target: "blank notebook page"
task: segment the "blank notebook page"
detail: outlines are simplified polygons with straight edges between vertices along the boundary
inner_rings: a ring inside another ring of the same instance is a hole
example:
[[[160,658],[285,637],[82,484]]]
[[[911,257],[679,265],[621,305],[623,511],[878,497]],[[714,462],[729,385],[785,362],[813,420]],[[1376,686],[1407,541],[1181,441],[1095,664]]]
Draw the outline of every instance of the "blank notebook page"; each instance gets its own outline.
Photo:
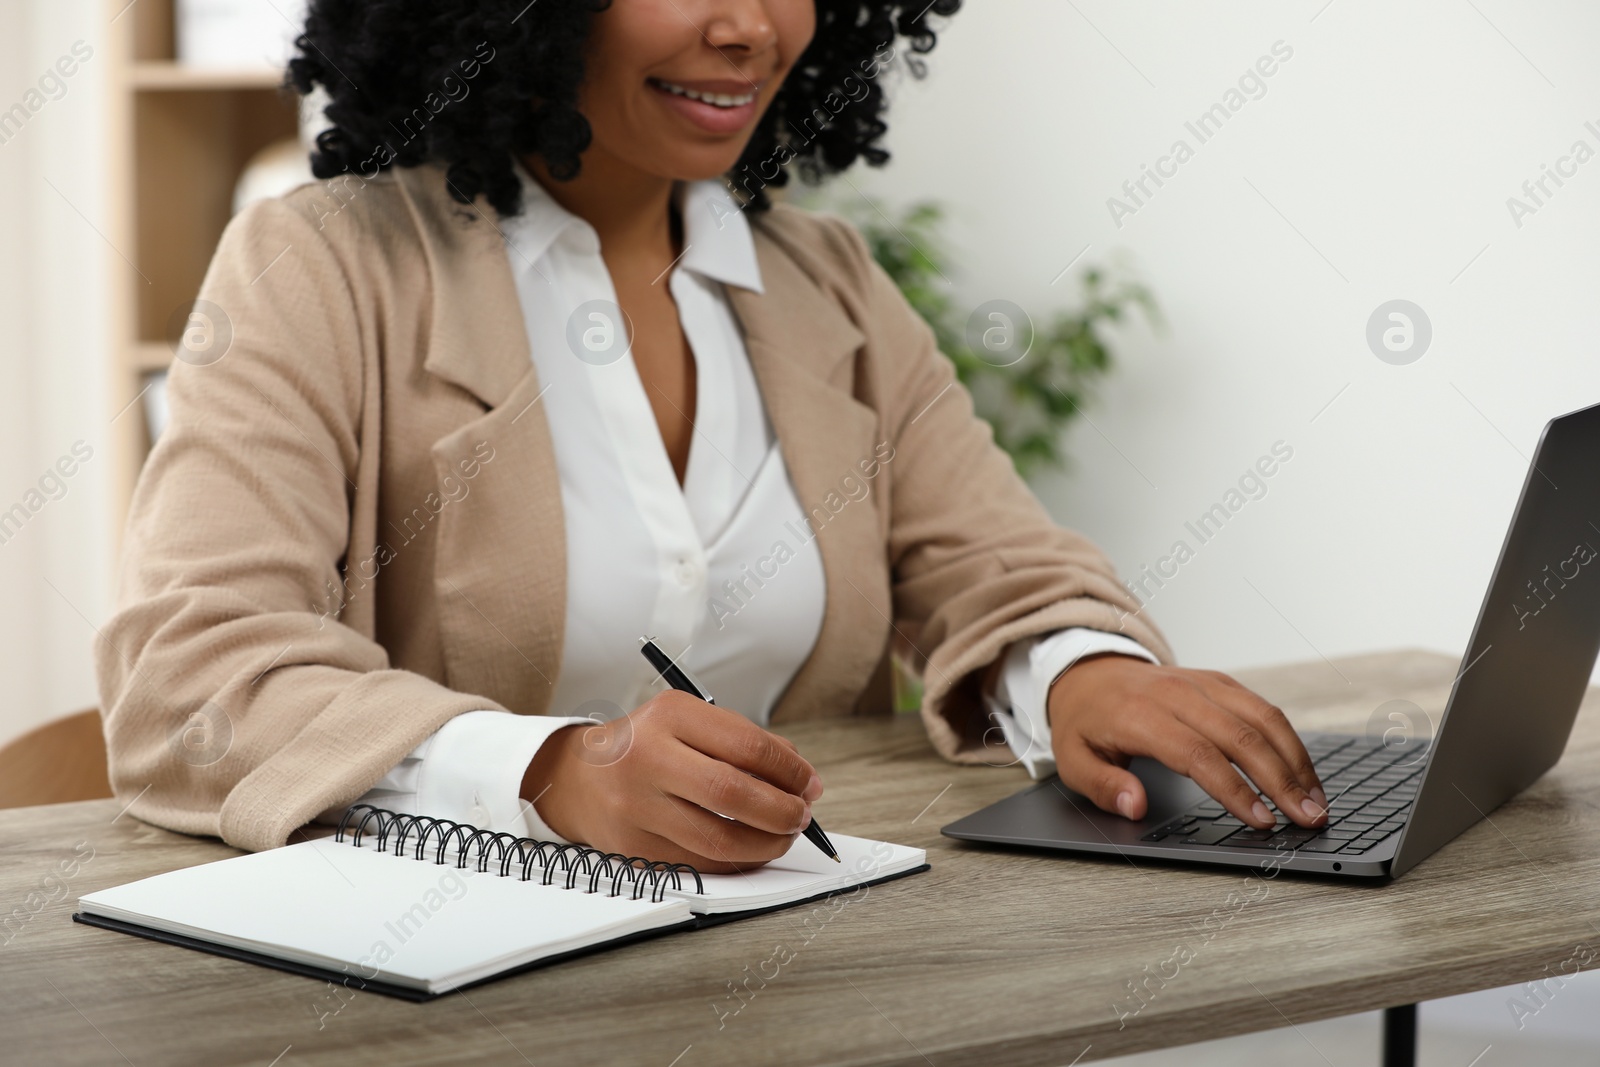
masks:
[[[487,872],[377,851],[371,839],[359,849],[328,837],[167,873],[81,897],[82,911],[300,962],[439,993],[533,960],[692,919],[686,902],[673,898],[657,903],[629,898],[626,880],[620,897],[584,892],[586,876],[573,891],[564,888],[560,871],[553,886],[543,886],[537,868],[531,881],[522,881],[518,870],[503,878],[493,861]]]
[[[828,835],[841,859],[836,863],[804,837],[797,837],[786,855],[766,866],[743,874],[703,875],[704,897],[686,891],[667,894],[684,898],[697,914],[727,913],[801,900],[901,873],[923,866],[926,861],[925,850],[838,834]]]

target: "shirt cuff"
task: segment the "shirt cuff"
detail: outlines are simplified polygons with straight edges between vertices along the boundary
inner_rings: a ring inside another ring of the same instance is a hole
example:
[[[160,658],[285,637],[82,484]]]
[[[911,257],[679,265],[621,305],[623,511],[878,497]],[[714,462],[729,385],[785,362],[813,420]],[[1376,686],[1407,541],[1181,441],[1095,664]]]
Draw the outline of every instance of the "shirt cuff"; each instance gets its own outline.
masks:
[[[594,723],[591,719],[517,714],[484,710],[464,713],[451,719],[422,742],[355,803],[368,803],[378,807],[470,824],[475,827],[558,843],[568,843],[541,819],[533,805],[519,795],[526,770],[540,747],[555,732],[571,724]]]
[[[1115,653],[1159,663],[1158,658],[1142,645],[1125,636],[1083,627],[1073,627],[1037,637],[1015,641],[1009,646],[992,694],[984,694],[991,714],[1011,750],[1035,780],[1056,772],[1047,708],[1049,690],[1059,676],[1079,660],[1092,655]]]

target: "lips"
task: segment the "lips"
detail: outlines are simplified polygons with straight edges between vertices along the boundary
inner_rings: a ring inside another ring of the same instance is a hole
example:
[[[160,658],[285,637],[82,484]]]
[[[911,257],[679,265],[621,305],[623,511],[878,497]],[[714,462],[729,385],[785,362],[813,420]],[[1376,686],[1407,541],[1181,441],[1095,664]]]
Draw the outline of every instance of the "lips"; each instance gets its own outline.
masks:
[[[665,105],[702,130],[719,134],[735,133],[747,127],[756,116],[759,87],[748,82],[676,82],[653,77],[648,83]]]

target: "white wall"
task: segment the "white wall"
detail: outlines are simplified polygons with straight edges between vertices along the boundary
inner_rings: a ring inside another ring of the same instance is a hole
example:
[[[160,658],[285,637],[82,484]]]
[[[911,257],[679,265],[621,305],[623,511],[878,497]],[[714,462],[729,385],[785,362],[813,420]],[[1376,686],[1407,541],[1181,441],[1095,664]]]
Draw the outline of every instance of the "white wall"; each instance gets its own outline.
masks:
[[[108,429],[107,271],[123,263],[95,231],[108,231],[104,173],[104,64],[108,56],[106,15],[94,0],[8,3],[0,15],[0,111],[15,105],[77,40],[87,43],[95,55],[67,80],[64,95],[47,101],[0,151],[0,326],[0,511],[16,504],[78,439],[94,450],[94,457],[65,482],[66,494],[47,503],[0,548],[0,743],[42,721],[96,704],[90,655],[94,629],[107,613],[109,580]]]
[[[953,19],[930,60],[930,79],[898,85],[888,142],[896,158],[882,173],[856,168],[854,184],[893,203],[933,197],[952,207],[966,304],[1008,297],[1038,317],[1077,295],[1073,276],[1049,283],[1088,244],[1086,263],[1125,250],[1165,307],[1168,333],[1128,330],[1117,348],[1121,363],[1090,417],[1070,434],[1073,472],[1037,480],[1056,517],[1095,536],[1126,573],[1156,561],[1207,506],[1278,439],[1291,444],[1295,456],[1147,605],[1186,663],[1226,668],[1416,645],[1458,654],[1464,646],[1533,447],[1546,418],[1600,400],[1600,360],[1596,360],[1600,159],[1591,161],[1518,230],[1505,201],[1580,138],[1599,151],[1600,81],[1590,47],[1600,36],[1600,8],[1576,2],[1318,0],[1216,4],[1095,0],[975,0]],[[1408,367],[1381,363],[1363,339],[1369,313],[1393,297],[1419,303],[1434,324],[1430,351]],[[1207,144],[1184,129],[1279,39],[1294,52]],[[1118,228],[1106,202],[1183,136],[1195,155]]]

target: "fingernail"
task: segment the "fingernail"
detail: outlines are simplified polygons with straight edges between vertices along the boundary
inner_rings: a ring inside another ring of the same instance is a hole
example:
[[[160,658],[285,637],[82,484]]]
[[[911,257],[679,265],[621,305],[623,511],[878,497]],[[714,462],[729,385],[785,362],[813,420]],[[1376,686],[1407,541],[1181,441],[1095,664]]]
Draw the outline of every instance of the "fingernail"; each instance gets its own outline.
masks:
[[[1307,799],[1301,803],[1302,810],[1308,819],[1315,821],[1321,818],[1325,812],[1325,808],[1321,806],[1313,799]]]
[[[1131,819],[1135,818],[1133,813],[1134,809],[1134,796],[1129,792],[1122,792],[1116,797],[1115,804],[1117,811],[1125,817]]]
[[[799,823],[795,832],[802,832],[811,824],[812,820],[811,805],[807,803]]]
[[[1262,801],[1258,800],[1252,806],[1252,813],[1258,821],[1271,825],[1275,825],[1275,820],[1269,810]]]
[[[814,801],[822,796],[823,786],[819,776],[813,774],[802,795],[808,801]]]
[[[1314,801],[1325,810],[1328,804],[1326,795],[1320,784],[1309,790],[1309,794]]]

